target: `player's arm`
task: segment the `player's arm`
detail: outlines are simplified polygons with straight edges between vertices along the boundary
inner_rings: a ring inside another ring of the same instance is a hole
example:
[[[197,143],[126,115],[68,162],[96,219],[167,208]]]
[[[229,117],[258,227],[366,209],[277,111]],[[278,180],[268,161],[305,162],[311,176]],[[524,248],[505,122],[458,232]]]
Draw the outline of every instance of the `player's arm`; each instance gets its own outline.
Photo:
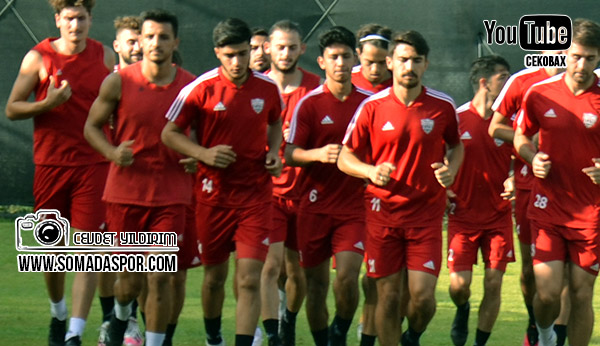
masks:
[[[534,175],[539,178],[545,178],[548,174],[551,167],[551,162],[548,155],[545,153],[537,151],[533,138],[524,134],[522,128],[518,127],[515,134],[514,141],[514,147],[522,158],[527,162],[531,164]]]
[[[103,46],[104,50],[104,63],[106,67],[107,67],[109,71],[113,71],[116,60],[114,51],[111,48],[107,46]]]
[[[119,73],[114,73],[105,78],[100,88],[99,94],[90,109],[84,128],[84,136],[93,148],[109,160],[120,166],[130,166],[133,162],[133,150],[130,148],[134,141],[130,139],[122,142],[117,146],[112,145],[107,139],[103,130],[104,125],[108,122],[110,117],[114,112],[120,99],[121,91],[121,79]]]
[[[502,114],[496,111],[494,113],[488,129],[489,135],[493,138],[497,138],[509,143],[513,142],[514,135],[514,131],[512,127],[508,123],[507,118]]]
[[[161,140],[166,146],[178,152],[183,155],[193,158],[204,163],[204,164],[218,168],[226,168],[232,163],[236,161],[236,153],[232,150],[232,146],[228,145],[219,145],[209,148],[204,147],[196,143],[186,136],[183,129],[179,128],[174,122],[168,121],[161,134]]]
[[[320,148],[306,149],[291,143],[287,143],[285,153],[286,164],[290,166],[305,166],[313,162],[318,162],[335,164],[338,158],[341,148],[341,144],[328,144]]]
[[[447,149],[446,156],[444,162],[434,162],[431,166],[434,170],[434,174],[440,185],[446,188],[450,187],[452,185],[464,158],[464,145],[459,141],[457,145],[451,146],[447,145]]]
[[[42,73],[45,73],[43,66],[43,60],[40,53],[32,50],[28,52],[23,61],[7,102],[5,112],[9,120],[21,120],[31,118],[35,116],[49,111],[67,101],[71,95],[71,90],[69,84],[66,80],[62,81],[60,87],[56,88],[53,76],[49,76],[49,85],[46,96],[43,100],[30,102],[28,98],[41,79]]]
[[[386,185],[389,181],[391,172],[397,168],[393,164],[386,162],[376,166],[364,162],[359,159],[347,146],[343,146],[339,155],[337,162],[338,169],[347,174],[354,177],[364,179],[368,179],[373,183],[380,186]]]
[[[266,158],[265,167],[270,174],[277,177],[280,175],[283,165],[281,159],[278,154],[279,149],[281,145],[282,139],[282,119],[279,117],[275,122],[267,126],[267,141],[269,149],[267,153]]]

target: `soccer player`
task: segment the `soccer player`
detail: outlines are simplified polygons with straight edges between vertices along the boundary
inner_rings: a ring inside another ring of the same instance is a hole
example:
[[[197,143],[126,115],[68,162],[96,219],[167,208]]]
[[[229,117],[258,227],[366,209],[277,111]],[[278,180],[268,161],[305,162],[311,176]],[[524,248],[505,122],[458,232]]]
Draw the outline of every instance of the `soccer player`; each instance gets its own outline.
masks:
[[[522,291],[529,318],[524,344],[534,346],[538,341],[538,336],[533,309],[533,298],[535,294],[535,280],[533,270],[531,248],[532,242],[530,222],[526,214],[534,178],[529,165],[517,154],[513,164],[515,183],[515,215],[517,235],[520,243],[522,267],[520,279]],[[506,83],[502,91],[492,106],[494,113],[489,129],[489,134],[493,137],[512,144],[517,123],[514,118],[520,109],[524,95],[532,85],[565,71],[562,69],[548,67],[546,68],[537,68],[525,69],[511,76]],[[558,338],[557,346],[562,346],[566,337],[566,328],[569,312],[568,287],[566,281],[562,295],[561,312],[554,325]],[[560,54],[564,51],[549,51],[541,53],[548,54]]]
[[[508,262],[514,262],[512,212],[510,198],[511,192],[504,190],[505,179],[509,179],[513,146],[501,140],[491,138],[487,133],[493,113],[491,107],[509,76],[509,65],[505,59],[499,56],[485,56],[475,60],[471,65],[470,82],[474,91],[474,98],[457,109],[459,120],[459,130],[465,150],[465,158],[454,183],[448,191],[450,203],[448,219],[448,265],[450,272],[450,296],[457,308],[451,331],[451,338],[454,345],[463,346],[467,342],[470,305],[469,301],[473,267],[477,262],[477,253],[480,248],[485,265],[484,284],[484,295],[479,308],[479,318],[474,345],[481,346],[486,344],[500,309],[502,280]]]
[[[356,34],[358,41],[356,50],[359,59],[360,65],[355,66],[352,71],[352,83],[358,87],[375,93],[392,86],[392,76],[386,65],[387,48],[391,39],[392,33],[391,29],[377,24],[367,24],[360,27]]]
[[[144,56],[141,63],[124,68],[106,78],[102,85],[99,96],[92,106],[85,127],[85,137],[95,149],[112,162],[107,180],[103,198],[107,203],[107,219],[109,230],[119,233],[127,231],[144,232],[174,232],[180,234],[184,231],[186,205],[191,203],[191,178],[179,163],[182,157],[162,144],[160,136],[166,121],[164,115],[182,88],[195,78],[192,74],[172,64],[172,53],[180,42],[177,37],[178,21],[173,14],[160,10],[153,10],[142,13],[141,18],[142,26],[140,40]],[[138,296],[144,284],[143,275],[147,277],[148,293],[144,310],[146,314],[146,345],[162,346],[172,307],[170,287],[171,273],[159,272],[144,273],[130,272],[120,272],[115,285],[116,300],[108,331],[108,346],[120,346],[130,317],[133,302]],[[115,116],[115,146],[108,141],[102,129],[113,112]]]
[[[116,32],[116,37],[113,43],[113,48],[118,56],[118,62],[114,67],[114,72],[142,59],[141,49],[138,41],[141,25],[139,17],[135,16],[126,16],[124,17],[117,17],[114,21],[114,25]],[[98,346],[104,346],[110,319],[113,312],[114,304],[114,283],[116,280],[116,273],[108,272],[103,272],[98,274],[98,284],[99,298],[102,311],[102,323],[98,342]],[[134,302],[128,328],[125,335],[125,346],[138,346],[142,345],[143,341],[136,318],[137,314],[137,302]],[[112,116],[109,122],[112,131],[114,127]]]
[[[268,339],[274,339],[273,343],[276,344],[278,336],[278,300],[272,298],[278,295],[278,280],[283,262],[287,276],[285,283],[286,301],[285,311],[281,318],[281,338],[284,345],[294,345],[296,318],[306,293],[306,286],[304,274],[299,264],[298,249],[296,238],[296,228],[298,200],[298,190],[296,184],[299,168],[284,165],[280,177],[273,177],[273,222],[271,232],[269,236],[270,244],[261,279],[261,314]],[[265,49],[270,58],[271,68],[267,74],[277,85],[282,96],[285,107],[281,115],[283,123],[283,138],[288,139],[289,127],[296,104],[311,90],[320,85],[320,77],[297,66],[299,58],[305,51],[306,46],[302,41],[301,29],[297,24],[288,20],[277,21],[269,30],[269,40],[265,44]],[[279,154],[283,158],[285,145],[282,144]]]
[[[213,32],[214,52],[222,65],[199,77],[182,91],[167,114],[169,120],[162,133],[163,143],[177,151],[200,161],[195,187],[196,205],[196,215],[202,262],[205,267],[202,296],[207,345],[223,344],[220,328],[224,293],[224,284],[227,277],[229,253],[235,250],[237,255],[237,284],[238,296],[236,312],[236,345],[251,345],[260,312],[260,280],[261,272],[268,250],[271,215],[272,184],[270,175],[279,175],[282,166],[278,153],[281,142],[281,118],[282,102],[276,85],[267,77],[260,73],[249,70],[251,32],[246,23],[238,19],[231,18],[218,23]],[[197,127],[197,144],[190,140],[183,132],[194,122]]]
[[[270,67],[269,54],[265,52],[265,43],[269,41],[269,36],[265,29],[260,27],[252,28],[252,36],[250,42],[250,68],[255,71],[263,73],[267,71]]]
[[[531,163],[534,180],[527,212],[531,223],[533,246],[533,266],[537,290],[533,301],[533,305],[539,337],[539,346],[555,345],[557,337],[552,326],[559,313],[561,293],[565,263],[569,265],[569,290],[571,302],[570,322],[566,328],[570,345],[588,345],[593,325],[592,295],[600,259],[599,207],[600,197],[600,137],[597,105],[600,101],[600,89],[597,78],[593,72],[600,60],[600,27],[597,23],[583,19],[576,19],[573,24],[572,44],[567,51],[567,72],[533,85],[526,94],[518,120],[519,124],[514,137],[514,146],[525,161]],[[534,146],[532,136],[539,132],[539,149]]]
[[[115,66],[115,70],[122,68],[139,61],[142,59],[142,51],[138,40],[140,33],[141,24],[139,18],[135,16],[125,16],[123,17],[117,17],[114,21],[114,25],[116,32],[116,37],[113,43],[113,48],[119,58],[118,65]]]
[[[299,177],[298,245],[301,265],[304,269],[307,282],[306,310],[310,328],[316,345],[344,345],[349,328],[358,303],[358,278],[364,252],[365,219],[362,199],[364,183],[360,180],[346,175],[337,169],[336,163],[345,131],[357,107],[371,93],[354,87],[351,82],[351,72],[355,59],[356,38],[347,28],[337,26],[323,33],[319,38],[320,55],[317,60],[320,67],[325,71],[326,79],[323,85],[312,91],[299,102],[295,109],[284,157],[289,165],[304,166]],[[336,307],[335,317],[328,331],[328,313],[326,303],[330,272],[330,257],[335,254],[337,269],[333,285]]]
[[[407,311],[408,329],[402,336],[402,345],[419,345],[419,339],[435,312],[435,288],[441,264],[442,238],[442,220],[446,204],[446,188],[452,184],[463,158],[464,149],[460,141],[454,104],[450,96],[423,86],[420,80],[427,69],[429,48],[423,36],[414,30],[395,34],[389,48],[387,64],[393,75],[393,86],[368,98],[357,111],[348,129],[338,161],[338,167],[347,174],[370,181],[365,193],[367,228],[366,250],[368,259],[368,274],[376,279],[378,299],[376,309],[377,336],[381,345],[397,345],[401,335],[400,306],[403,267],[408,270],[407,276],[410,299]]]
[[[103,79],[111,72],[114,64],[114,54],[111,49],[88,37],[91,21],[91,10],[96,2],[92,0],[50,0],[50,4],[55,11],[55,23],[60,32],[59,38],[47,38],[30,50],[24,58],[6,106],[6,116],[12,120],[34,119],[34,162],[36,167],[34,178],[34,209],[56,209],[71,222],[72,232],[87,231],[101,231],[104,226],[104,208],[100,202],[108,167],[105,159],[91,148],[83,137],[83,128],[88,111],[97,94]],[[51,320],[49,338],[49,345],[63,345],[68,338],[67,345],[79,345],[93,298],[97,280],[95,273],[76,273],[73,285],[73,309],[67,334],[66,329],[67,309],[64,298],[64,287],[65,273],[44,273],[51,309]],[[28,100],[31,93],[35,93],[35,101]]]

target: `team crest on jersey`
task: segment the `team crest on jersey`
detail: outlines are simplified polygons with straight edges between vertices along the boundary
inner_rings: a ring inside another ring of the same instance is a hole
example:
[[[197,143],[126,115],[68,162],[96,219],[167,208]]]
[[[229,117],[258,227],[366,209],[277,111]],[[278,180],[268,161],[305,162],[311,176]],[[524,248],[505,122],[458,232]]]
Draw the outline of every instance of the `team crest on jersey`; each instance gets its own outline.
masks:
[[[427,134],[431,133],[434,127],[434,120],[430,119],[426,118],[428,119],[421,119],[421,124],[423,131]]]
[[[594,126],[596,123],[598,119],[598,117],[596,114],[590,113],[584,113],[583,116],[583,121],[584,125],[586,128],[590,128]]]
[[[262,111],[264,107],[264,99],[254,98],[256,99],[251,99],[251,104],[254,111],[258,114],[260,114]]]

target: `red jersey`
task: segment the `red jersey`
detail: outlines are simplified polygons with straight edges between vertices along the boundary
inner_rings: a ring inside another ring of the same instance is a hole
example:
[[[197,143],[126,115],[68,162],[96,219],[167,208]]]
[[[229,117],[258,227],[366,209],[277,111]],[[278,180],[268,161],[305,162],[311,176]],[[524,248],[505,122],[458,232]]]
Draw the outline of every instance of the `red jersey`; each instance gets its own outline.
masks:
[[[92,148],[83,136],[83,129],[91,106],[98,95],[100,86],[104,79],[111,71],[104,64],[104,48],[102,44],[92,39],[86,39],[86,47],[81,53],[72,55],[65,55],[57,53],[51,46],[51,42],[58,38],[47,38],[31,49],[42,55],[44,68],[49,76],[53,76],[57,88],[64,79],[69,82],[72,93],[71,97],[64,103],[47,112],[34,117],[34,164],[39,165],[66,166],[77,166],[93,164],[106,161],[104,157]],[[49,84],[49,77],[38,83],[35,88],[35,101],[45,100]]]
[[[443,161],[445,153],[445,143],[454,146],[460,143],[455,107],[452,99],[444,93],[423,87],[421,94],[408,106],[401,102],[390,88],[372,96],[361,105],[348,128],[344,143],[360,160],[369,164],[378,165],[388,161],[396,166],[387,185],[382,187],[371,184],[367,186],[365,197],[371,204],[372,212],[367,213],[368,222],[385,227],[428,227],[441,225],[446,202],[446,192],[436,179],[431,164]]]
[[[375,93],[382,91],[387,88],[392,86],[393,81],[392,77],[375,86],[373,86],[371,82],[366,79],[362,73],[362,65],[357,65],[352,70],[352,84],[362,89]]]
[[[521,107],[522,101],[528,89],[533,85],[550,77],[543,68],[529,68],[512,75],[505,84],[501,92],[493,104],[492,109],[505,116],[516,131],[517,124],[515,120],[517,114]],[[515,184],[516,188],[524,190],[530,190],[533,183],[534,176],[531,169],[531,166],[524,161],[516,154],[519,160],[515,160],[513,169],[515,173]]]
[[[587,175],[581,171],[583,168],[593,166],[592,158],[600,158],[600,125],[597,118],[600,113],[600,89],[597,76],[593,85],[578,96],[573,95],[564,81],[565,74],[561,74],[532,86],[525,97],[519,119],[519,124],[525,136],[531,136],[539,131],[539,151],[547,153],[552,164],[548,176],[544,179],[535,178],[527,214],[530,219],[573,228],[597,228],[600,209],[600,186],[593,183]]]
[[[270,202],[272,197],[272,188],[271,177],[265,167],[267,139],[267,125],[277,122],[280,118],[283,105],[276,84],[263,74],[248,70],[248,79],[239,87],[223,76],[220,67],[205,73],[183,89],[167,113],[167,118],[182,129],[187,129],[195,120],[198,144],[206,148],[210,148],[220,144],[233,146],[232,150],[237,154],[236,161],[223,170],[199,163],[195,189],[198,202],[221,207],[248,207],[265,202]]]
[[[472,104],[468,102],[457,109],[459,120],[459,130],[465,150],[465,158],[457,175],[454,183],[450,189],[456,194],[456,198],[451,201],[456,204],[449,216],[449,221],[463,225],[470,229],[488,229],[502,227],[511,223],[511,205],[510,201],[503,200],[500,195],[504,190],[503,184],[509,173],[513,146],[501,140],[491,138],[488,133],[491,117],[487,120],[482,118]]]
[[[281,115],[283,122],[283,131],[287,128],[286,123],[291,124],[294,110],[299,101],[310,91],[319,86],[321,78],[317,75],[300,68],[297,68],[302,71],[303,76],[300,86],[290,93],[285,93],[281,95],[285,106]],[[300,167],[293,167],[285,165],[284,159],[285,141],[283,141],[279,153],[284,165],[280,177],[273,177],[273,194],[278,197],[282,197],[290,199],[298,199],[298,193],[294,188]]]
[[[114,116],[114,139],[116,144],[129,140],[135,140],[132,146],[134,160],[132,166],[120,167],[111,162],[103,198],[106,202],[156,207],[177,204],[191,204],[192,176],[184,172],[184,168],[178,161],[184,157],[165,146],[161,140],[161,133],[167,121],[164,115],[181,90],[195,78],[192,74],[178,67],[175,78],[168,86],[158,86],[151,83],[143,76],[140,63],[136,63],[118,71],[121,78],[121,97]]]
[[[344,102],[340,101],[329,90],[325,84],[312,91],[300,101],[294,112],[290,135],[288,142],[306,150],[319,148],[329,144],[341,144],[347,127],[360,103],[372,94],[370,92],[354,87]],[[313,162],[302,168],[298,179],[300,198],[299,208],[309,212],[325,214],[352,214],[364,208],[363,201],[364,181],[347,175],[339,170],[335,164]]]

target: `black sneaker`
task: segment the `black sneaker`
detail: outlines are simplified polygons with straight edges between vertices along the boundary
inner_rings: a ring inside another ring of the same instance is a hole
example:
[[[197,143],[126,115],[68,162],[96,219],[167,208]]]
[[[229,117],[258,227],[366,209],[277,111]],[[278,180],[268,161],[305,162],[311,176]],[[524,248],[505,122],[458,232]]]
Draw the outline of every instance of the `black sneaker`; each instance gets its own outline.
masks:
[[[54,317],[52,317],[49,329],[49,336],[48,338],[49,346],[65,346],[65,340],[64,342],[66,331],[66,321],[61,321]]]
[[[402,334],[401,341],[401,345],[404,346],[420,346],[420,342],[418,340],[415,342],[409,339],[409,337],[408,330]]]
[[[70,338],[66,341],[64,345],[67,346],[80,346],[82,345],[80,337],[76,335]]]
[[[282,346],[282,344],[281,340],[278,335],[274,335],[270,337],[268,337],[268,346]]]
[[[468,334],[468,321],[470,309],[470,304],[471,303],[467,302],[463,312],[457,309],[452,325],[451,332],[451,337],[452,341],[455,346],[464,346],[467,340]]]
[[[281,330],[279,337],[283,346],[295,346],[295,326],[288,322],[285,317],[280,320],[280,324]]]
[[[538,344],[539,336],[537,328],[535,324],[530,324],[532,325],[529,325],[526,331],[526,335],[525,340],[528,343],[523,345],[532,346],[537,346]]]
[[[333,324],[329,327],[329,346],[346,346],[346,334],[342,334]]]
[[[122,346],[125,332],[127,328],[128,324],[128,320],[123,322],[114,315],[111,318],[107,333],[108,339],[105,346]]]

